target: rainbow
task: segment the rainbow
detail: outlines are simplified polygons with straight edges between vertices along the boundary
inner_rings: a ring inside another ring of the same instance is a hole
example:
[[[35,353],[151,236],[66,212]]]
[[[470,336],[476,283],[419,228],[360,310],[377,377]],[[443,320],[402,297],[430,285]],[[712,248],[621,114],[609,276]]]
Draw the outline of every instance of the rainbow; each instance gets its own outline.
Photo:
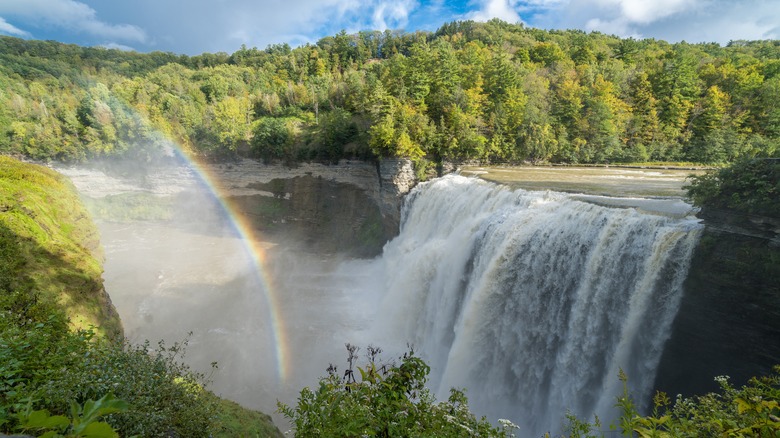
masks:
[[[280,310],[279,303],[273,280],[268,274],[266,267],[266,258],[265,249],[260,244],[261,240],[249,221],[230,204],[218,179],[209,169],[170,138],[166,138],[166,142],[174,149],[176,157],[182,159],[193,172],[199,182],[205,186],[219,204],[230,220],[230,224],[238,235],[254,266],[263,289],[270,316],[272,336],[275,349],[277,373],[280,383],[285,383],[289,370],[289,355],[287,334]]]

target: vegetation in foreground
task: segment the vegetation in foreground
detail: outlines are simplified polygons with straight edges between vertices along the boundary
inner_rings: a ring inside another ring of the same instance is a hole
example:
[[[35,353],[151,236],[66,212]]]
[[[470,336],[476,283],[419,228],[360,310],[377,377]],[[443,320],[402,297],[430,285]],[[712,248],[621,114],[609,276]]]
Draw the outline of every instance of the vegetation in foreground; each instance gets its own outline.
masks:
[[[126,345],[122,342],[121,324],[103,289],[96,230],[68,181],[49,169],[0,156],[0,433],[22,433],[49,436],[90,436],[94,437],[125,436],[278,436],[279,432],[264,415],[246,410],[220,399],[205,389],[209,379],[180,363],[186,342],[170,346]]]
[[[303,388],[294,407],[279,403],[279,411],[292,423],[296,437],[505,437],[523,436],[522,427],[507,420],[499,420],[496,428],[485,418],[478,419],[469,411],[467,397],[463,391],[452,388],[448,401],[437,402],[425,385],[430,367],[411,350],[400,358],[398,363],[382,363],[379,356],[381,349],[367,347],[367,361],[363,367],[358,366],[358,348],[347,343],[347,368],[341,375],[332,364],[316,389]],[[655,394],[653,413],[645,416],[638,413],[625,384],[627,377],[621,372],[620,378],[624,383],[623,393],[615,402],[622,416],[606,431],[597,417],[592,424],[567,414],[563,427],[563,437],[603,437],[617,430],[622,436],[657,437],[721,436],[751,436],[780,437],[780,366],[776,366],[772,375],[752,379],[743,388],[735,388],[729,384],[728,377],[716,377],[722,391],[692,398],[678,397],[673,403],[664,392]]]

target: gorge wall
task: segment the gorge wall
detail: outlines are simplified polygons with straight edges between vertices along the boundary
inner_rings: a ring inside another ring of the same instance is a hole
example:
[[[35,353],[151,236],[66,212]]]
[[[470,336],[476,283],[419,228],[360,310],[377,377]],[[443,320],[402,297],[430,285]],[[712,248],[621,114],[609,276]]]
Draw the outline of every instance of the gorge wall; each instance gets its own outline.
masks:
[[[343,253],[350,256],[371,257],[378,255],[386,242],[397,234],[403,197],[417,183],[410,160],[394,159],[376,163],[344,161],[334,165],[304,163],[292,168],[265,165],[247,160],[232,164],[214,166],[212,173],[221,184],[232,205],[249,219],[264,238],[302,245],[308,250],[323,253]]]
[[[770,374],[771,367],[780,363],[780,219],[743,215],[728,211],[705,209],[698,216],[704,219],[705,230],[692,258],[690,271],[685,283],[685,293],[661,361],[655,387],[674,396],[679,393],[688,396],[718,390],[714,376],[728,375],[734,385],[743,385],[750,377]]]
[[[269,164],[247,159],[223,163],[200,164],[197,171],[183,159],[172,156],[168,161],[146,167],[120,162],[91,163],[90,167],[57,167],[75,182],[95,213],[110,210],[120,204],[126,206],[131,202],[145,204],[144,210],[153,212],[150,217],[140,213],[139,219],[173,219],[180,223],[197,222],[213,223],[216,218],[195,217],[190,212],[201,209],[187,207],[207,201],[193,184],[203,184],[201,173],[207,175],[222,201],[246,218],[264,240],[319,253],[342,253],[349,256],[371,257],[379,254],[385,242],[397,234],[403,197],[417,182],[411,161],[403,159],[384,159],[377,163],[343,160],[336,164],[302,163],[292,166]],[[116,215],[108,212],[103,219],[116,220]],[[127,196],[150,195],[133,201]],[[125,197],[114,202],[113,196]]]

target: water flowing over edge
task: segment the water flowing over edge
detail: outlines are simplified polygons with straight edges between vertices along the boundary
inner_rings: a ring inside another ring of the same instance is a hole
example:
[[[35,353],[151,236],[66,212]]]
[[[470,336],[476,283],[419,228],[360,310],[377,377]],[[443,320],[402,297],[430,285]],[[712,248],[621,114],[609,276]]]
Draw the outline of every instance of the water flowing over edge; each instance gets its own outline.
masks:
[[[377,337],[388,342],[408,342],[416,346],[432,366],[431,385],[442,399],[451,387],[465,387],[473,408],[480,414],[511,419],[533,434],[559,430],[567,411],[587,420],[594,414],[607,421],[613,418],[615,398],[622,390],[618,375],[620,368],[628,375],[631,392],[640,405],[649,397],[658,362],[680,302],[683,284],[702,225],[693,217],[678,218],[644,213],[633,208],[611,208],[588,203],[562,193],[513,190],[472,178],[452,175],[419,185],[405,201],[399,236],[387,244],[381,259],[385,292],[378,317]]]

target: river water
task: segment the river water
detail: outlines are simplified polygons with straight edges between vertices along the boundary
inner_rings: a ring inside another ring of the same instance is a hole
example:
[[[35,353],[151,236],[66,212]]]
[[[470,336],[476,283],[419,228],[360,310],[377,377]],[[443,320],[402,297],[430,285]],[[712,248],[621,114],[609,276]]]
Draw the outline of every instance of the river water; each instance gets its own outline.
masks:
[[[465,387],[477,413],[508,418],[534,434],[557,429],[567,409],[587,418],[596,412],[606,416],[617,389],[617,368],[627,369],[639,399],[646,398],[681,292],[680,286],[700,227],[689,205],[678,198],[686,173],[633,170],[615,174],[613,169],[561,172],[555,184],[548,170],[523,169],[515,187],[583,190],[573,193],[512,191],[470,178],[452,176],[418,187],[407,199],[400,235],[386,245],[383,255],[367,261],[301,251],[298,242],[258,242],[267,257],[260,273],[242,240],[211,193],[187,175],[144,185],[92,171],[65,170],[85,197],[142,191],[161,196],[188,193],[173,221],[98,222],[106,255],[104,283],[123,321],[127,337],[133,342],[164,340],[169,343],[188,339],[187,362],[206,373],[214,360],[219,367],[212,375],[214,392],[248,406],[273,414],[277,399],[292,405],[301,387],[314,385],[330,362],[343,367],[346,356],[343,344],[378,344],[391,354],[400,353],[411,342],[432,366],[431,387],[443,399],[451,386]],[[283,334],[270,323],[275,317],[283,323]],[[269,292],[279,300],[275,305],[268,301]]]

